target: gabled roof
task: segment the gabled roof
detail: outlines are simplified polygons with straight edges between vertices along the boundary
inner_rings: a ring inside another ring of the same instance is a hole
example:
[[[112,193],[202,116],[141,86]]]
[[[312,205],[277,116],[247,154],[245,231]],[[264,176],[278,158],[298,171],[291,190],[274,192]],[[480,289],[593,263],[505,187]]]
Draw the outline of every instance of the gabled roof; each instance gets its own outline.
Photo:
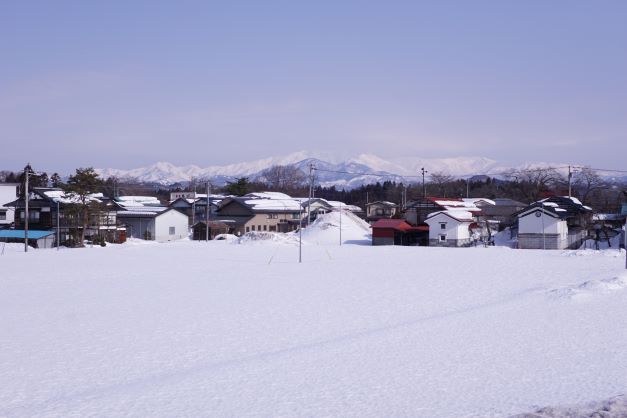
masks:
[[[239,197],[229,197],[221,202],[220,208],[217,210],[219,211],[230,204],[238,204],[246,208],[252,213],[289,213],[298,212],[302,210],[300,203],[296,200],[292,199],[275,199],[261,198]]]
[[[120,218],[141,217],[146,218],[154,218],[163,214],[170,211],[174,211],[183,216],[187,216],[173,208],[168,208],[163,207],[159,208],[146,208],[149,209],[161,209],[159,210],[142,210],[138,208],[134,208],[130,210],[117,211],[117,217]]]
[[[527,216],[530,214],[540,210],[549,215],[557,218],[564,219],[576,216],[582,214],[592,213],[592,209],[589,207],[582,204],[577,198],[561,196],[556,196],[554,197],[546,198],[531,204],[519,211],[516,215],[519,217]]]
[[[430,220],[439,215],[444,215],[449,217],[460,222],[465,222],[470,223],[475,221],[471,212],[464,210],[458,210],[452,209],[454,210],[446,210],[432,213],[427,216],[426,220]]]
[[[403,232],[412,231],[428,231],[428,227],[422,226],[415,227],[411,225],[402,219],[380,219],[374,223],[371,227],[373,229],[377,228],[386,229],[392,229]]]
[[[391,207],[398,207],[398,204],[392,203],[394,202],[384,201],[374,201],[376,202],[371,202],[366,204],[366,206],[379,205]]]

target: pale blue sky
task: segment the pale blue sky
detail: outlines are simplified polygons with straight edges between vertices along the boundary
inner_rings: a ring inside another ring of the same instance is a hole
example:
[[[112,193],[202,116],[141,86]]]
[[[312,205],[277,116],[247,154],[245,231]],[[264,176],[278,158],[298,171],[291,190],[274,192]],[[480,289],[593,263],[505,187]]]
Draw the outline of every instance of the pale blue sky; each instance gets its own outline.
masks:
[[[316,1],[105,1],[3,1],[0,14],[0,169],[18,169],[30,160],[36,168],[68,172],[79,166],[133,168],[159,161],[206,166],[286,154],[303,149],[349,155],[372,153],[383,157],[410,156],[424,157],[485,156],[509,165],[530,161],[568,162],[627,170],[627,2],[623,1]]]

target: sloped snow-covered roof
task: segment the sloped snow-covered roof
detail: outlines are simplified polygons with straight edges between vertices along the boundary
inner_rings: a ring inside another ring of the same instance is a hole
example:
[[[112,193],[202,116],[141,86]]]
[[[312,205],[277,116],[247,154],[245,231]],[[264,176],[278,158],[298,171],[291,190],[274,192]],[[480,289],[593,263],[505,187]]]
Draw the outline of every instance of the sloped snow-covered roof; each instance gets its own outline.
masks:
[[[77,194],[73,193],[67,193],[62,190],[49,190],[43,192],[44,195],[54,201],[63,204],[73,204],[82,203],[81,199]],[[101,202],[101,199],[104,197],[102,193],[94,193],[86,196],[86,202],[90,203],[93,202]]]
[[[259,198],[257,199],[252,199],[244,200],[244,203],[249,206],[254,210],[266,210],[289,211],[301,211],[301,206],[299,202],[293,199],[275,199]]]
[[[154,202],[159,203],[159,201],[156,197],[152,196],[119,196],[115,199],[120,202],[127,202],[148,203],[152,203]]]
[[[462,200],[466,203],[467,203],[477,206],[475,205],[479,202],[483,202],[487,203],[491,205],[496,205],[495,201],[491,199],[483,198],[463,198]]]
[[[335,209],[339,209],[346,210],[353,212],[361,212],[362,210],[361,208],[355,205],[349,205],[343,202],[339,201],[327,201],[330,206]]]
[[[470,211],[455,209],[449,209],[444,211],[434,212],[428,215],[426,219],[429,220],[439,215],[445,215],[455,219],[462,222],[473,222],[474,220],[472,213]]]
[[[293,199],[288,195],[283,193],[277,192],[253,192],[255,193],[250,193],[245,195],[244,197],[248,197],[264,199],[276,199],[280,200]]]

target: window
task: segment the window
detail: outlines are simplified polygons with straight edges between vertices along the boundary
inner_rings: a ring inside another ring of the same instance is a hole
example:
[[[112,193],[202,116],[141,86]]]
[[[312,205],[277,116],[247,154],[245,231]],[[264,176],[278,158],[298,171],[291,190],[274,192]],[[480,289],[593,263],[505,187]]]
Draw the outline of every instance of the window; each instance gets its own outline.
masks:
[[[445,242],[446,240],[446,235],[442,234],[440,235],[439,236],[439,241],[441,242]]]
[[[0,213],[0,220],[6,220],[6,212],[2,211]]]
[[[441,230],[445,230],[446,228],[446,223],[440,223],[440,226]]]
[[[252,231],[255,231],[255,225],[252,225],[251,228]]]
[[[383,215],[383,209],[379,209],[381,208],[377,209],[376,208],[375,214],[378,215]]]
[[[292,213],[292,218],[295,219],[300,219],[300,214],[298,213]]]
[[[268,230],[267,229],[267,225],[264,225],[263,228],[264,231]]]
[[[250,228],[247,226],[246,225],[245,231],[248,232],[250,231]]]
[[[269,219],[278,219],[278,214],[268,214],[267,217]]]
[[[174,226],[170,226],[169,229],[169,235],[175,235],[175,228]]]

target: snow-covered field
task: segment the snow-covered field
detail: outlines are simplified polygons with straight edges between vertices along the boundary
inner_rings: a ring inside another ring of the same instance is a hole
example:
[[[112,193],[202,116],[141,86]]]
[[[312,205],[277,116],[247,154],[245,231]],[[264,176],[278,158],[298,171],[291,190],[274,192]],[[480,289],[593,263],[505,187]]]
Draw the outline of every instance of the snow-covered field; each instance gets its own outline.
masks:
[[[25,255],[16,244],[6,247],[0,259],[0,417],[83,417],[88,416],[179,417],[215,416],[468,417],[511,416],[550,406],[575,406],[623,395],[627,390],[627,280],[624,251],[551,251],[515,250],[503,247],[454,249],[414,247],[370,247],[365,230],[345,217],[342,247],[335,218],[330,216],[303,233],[303,264],[298,263],[297,236],[268,239],[261,237],[208,242],[145,243],[137,240],[123,245],[69,250],[34,250]]]

